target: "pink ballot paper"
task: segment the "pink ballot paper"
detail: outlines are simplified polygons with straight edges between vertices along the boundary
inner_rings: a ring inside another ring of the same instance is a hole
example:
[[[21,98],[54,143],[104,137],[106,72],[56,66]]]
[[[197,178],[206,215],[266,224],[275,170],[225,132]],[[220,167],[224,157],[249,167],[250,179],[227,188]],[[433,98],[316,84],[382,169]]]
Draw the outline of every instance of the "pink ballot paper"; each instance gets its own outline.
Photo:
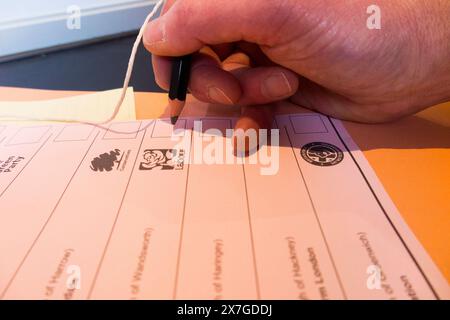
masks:
[[[340,122],[318,114],[277,115],[269,142],[246,158],[233,156],[230,133],[236,118],[180,118],[174,129],[166,119],[112,123],[108,129],[79,124],[35,124],[28,126],[0,125],[0,299],[351,299],[450,299],[449,285],[407,226],[362,154],[348,135]]]

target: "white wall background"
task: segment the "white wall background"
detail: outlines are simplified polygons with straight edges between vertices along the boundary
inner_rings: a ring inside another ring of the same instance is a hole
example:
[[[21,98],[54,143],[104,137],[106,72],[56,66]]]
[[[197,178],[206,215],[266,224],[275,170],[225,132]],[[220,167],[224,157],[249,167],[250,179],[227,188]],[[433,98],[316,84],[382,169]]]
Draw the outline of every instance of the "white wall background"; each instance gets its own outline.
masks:
[[[74,43],[131,31],[139,28],[147,15],[157,1],[153,0],[12,0],[0,0],[0,61],[2,61],[40,51],[53,47],[67,46]],[[67,20],[69,16],[67,8],[73,5],[78,6],[81,10],[80,29],[67,29]]]

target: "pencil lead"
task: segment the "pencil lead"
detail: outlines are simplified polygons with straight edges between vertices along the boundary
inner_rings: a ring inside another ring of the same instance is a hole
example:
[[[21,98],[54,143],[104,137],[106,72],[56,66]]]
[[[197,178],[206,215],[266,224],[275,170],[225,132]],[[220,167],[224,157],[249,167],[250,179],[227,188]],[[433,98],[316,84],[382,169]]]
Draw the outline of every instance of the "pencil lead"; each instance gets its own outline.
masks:
[[[171,119],[171,124],[174,125],[175,125],[179,117],[177,116],[172,116]]]

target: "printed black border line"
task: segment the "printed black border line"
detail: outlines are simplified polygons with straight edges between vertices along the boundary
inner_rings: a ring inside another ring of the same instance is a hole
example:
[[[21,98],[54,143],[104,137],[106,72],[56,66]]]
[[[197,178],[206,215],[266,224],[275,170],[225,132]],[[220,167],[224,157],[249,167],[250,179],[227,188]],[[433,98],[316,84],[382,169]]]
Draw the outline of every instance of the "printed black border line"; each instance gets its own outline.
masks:
[[[310,201],[317,222],[328,253],[330,259],[338,281],[341,290],[344,297],[344,299],[348,299],[347,295],[345,290],[339,273],[329,246],[328,242],[326,238],[315,206],[307,184],[298,160],[290,137],[286,126],[284,126],[285,131],[289,141],[293,155],[296,161],[298,169],[300,173]]]
[[[349,154],[362,176],[383,213],[393,229],[403,245],[414,263],[428,285],[434,295],[436,299],[440,300],[440,298],[433,286],[427,277],[409,248],[390,218],[381,202],[375,192],[364,173],[360,166],[354,157],[352,153],[343,139],[332,121],[328,115],[327,117],[329,121],[337,135]]]
[[[206,118],[202,118],[198,119],[202,122],[202,131],[200,132],[200,136],[203,137],[208,135],[205,135],[203,124],[203,121],[228,121],[229,127],[225,128],[225,130],[223,133],[222,137],[227,137],[226,134],[226,130],[229,129],[233,129],[233,123],[232,119],[228,118],[221,118],[215,117],[217,118],[210,117],[212,118],[208,117]],[[199,120],[193,120],[193,126],[192,131],[194,134],[195,130],[195,126],[194,122]],[[210,128],[206,130],[212,129],[216,129],[221,131],[220,129],[216,128]]]
[[[194,132],[195,131],[191,130],[191,136],[189,154],[189,161],[187,165],[186,181],[185,186],[185,191],[183,203],[182,219],[181,221],[179,241],[176,266],[175,271],[174,287],[173,292],[173,299],[175,300],[176,298],[178,286],[180,261],[182,246],[183,239],[184,227],[186,207],[188,188],[189,176],[190,170],[190,166],[192,161],[191,157],[193,157],[192,148],[193,141],[194,137]]]
[[[146,132],[148,128],[150,128],[151,125],[153,125],[152,128],[152,132],[150,134],[150,138],[153,138],[153,131],[155,131],[156,123],[157,120],[158,122],[158,119],[154,119],[150,120],[142,120],[142,124],[144,124],[144,126]],[[143,123],[147,123],[145,124]]]
[[[72,175],[58,200],[46,221],[39,232],[29,248],[26,253],[16,270],[11,277],[2,293],[0,295],[0,299],[2,299],[13,282],[18,273],[28,257],[34,247],[41,236],[46,227],[53,216],[60,202],[71,183],[76,174],[81,166],[88,153],[99,135],[99,131],[94,138],[91,144]],[[51,134],[49,137],[50,138]]]
[[[151,134],[150,137],[153,138],[153,133],[155,129],[156,125],[156,124],[159,119],[155,119],[154,122],[155,122],[152,128]],[[170,121],[169,119],[168,121]]]
[[[168,123],[167,122],[171,123],[169,118],[156,118],[149,121],[154,122],[154,125],[151,132],[150,137],[151,138],[162,138],[164,137],[155,137],[153,136],[156,125],[157,122],[160,121]],[[184,129],[186,130],[190,130],[187,128],[188,120],[188,119],[184,117],[179,117],[176,124],[172,125],[174,128],[177,123],[178,125],[178,121],[185,121],[185,124]],[[170,138],[169,136],[168,136],[164,138]]]
[[[14,182],[23,171],[39,152],[49,140],[52,135],[53,134],[49,134],[49,135],[44,141],[41,145],[31,157],[29,160],[22,168],[17,174],[10,182],[0,194],[0,199],[4,194]]]
[[[97,279],[99,274],[111,240],[119,217],[122,210],[122,208],[133,174],[135,170],[136,164],[139,157],[140,153],[147,130],[145,129],[138,149],[137,150],[136,156],[125,188],[122,197],[118,210],[117,210],[115,218],[109,234],[99,262],[97,266],[95,274],[90,286],[87,297],[88,301],[90,299],[96,284]]]
[[[164,119],[157,119],[156,118],[155,123],[152,129],[151,135],[150,137],[155,139],[160,138],[170,138],[173,136],[154,136],[154,132],[158,121],[163,122],[168,122],[170,123],[168,119],[167,121]],[[184,121],[184,125],[183,127],[175,128],[175,125],[173,125],[173,130],[171,131],[182,129],[183,131],[183,138],[185,135],[187,130],[187,119],[181,118],[180,117],[177,121],[177,125],[180,121]],[[180,136],[181,138],[181,135]]]
[[[102,140],[136,140],[138,136],[140,129],[142,125],[143,121],[139,121],[139,123],[139,125],[135,132],[128,132],[118,133],[116,129],[112,129],[113,125],[122,124],[133,124],[137,122],[138,122],[137,120],[135,121],[131,121],[115,122],[111,123],[109,127],[105,131],[104,136],[103,134]],[[126,135],[130,135],[134,133],[134,137],[128,137],[130,138],[125,137],[119,138],[116,137],[110,138],[107,137],[108,133],[125,136]]]
[[[48,125],[49,126],[38,126],[22,127],[15,133],[5,146],[10,147],[8,146],[13,146],[26,145],[39,143],[43,137],[44,136],[51,130],[52,126]],[[47,128],[45,132],[42,133],[42,134],[37,141],[29,142],[16,143],[12,144],[11,143],[22,130],[27,129],[32,129],[35,128]]]
[[[54,139],[53,142],[81,142],[88,141],[95,129],[95,126],[83,124],[73,125],[74,124],[70,124],[63,127],[63,128]],[[59,139],[59,138],[64,131],[68,128],[70,128],[71,127],[89,127],[90,129],[90,131],[86,138],[80,139]]]
[[[261,298],[260,286],[259,281],[259,277],[256,259],[255,245],[254,238],[250,208],[249,200],[248,195],[247,181],[245,171],[245,165],[243,162],[242,167],[245,190],[246,199],[247,211],[249,227],[250,237],[252,252],[254,268],[256,289],[257,299],[260,300]]]
[[[312,134],[325,133],[329,133],[329,132],[320,114],[301,114],[297,115],[288,115],[290,123],[292,127],[295,134]],[[318,117],[323,125],[323,129],[324,127],[325,131],[303,132],[297,132],[294,125],[292,121],[292,118],[298,118],[300,117]]]

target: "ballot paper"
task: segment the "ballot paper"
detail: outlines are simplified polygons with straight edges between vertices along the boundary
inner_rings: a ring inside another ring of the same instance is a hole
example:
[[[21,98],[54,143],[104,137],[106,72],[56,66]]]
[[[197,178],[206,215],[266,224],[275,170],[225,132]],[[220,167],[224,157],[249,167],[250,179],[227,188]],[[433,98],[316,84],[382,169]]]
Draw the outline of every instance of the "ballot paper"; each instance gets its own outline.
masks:
[[[229,131],[237,120],[233,118],[180,118],[174,128],[167,119],[111,123],[108,128],[77,124],[53,124],[22,126],[0,124],[0,298],[8,299],[450,299],[449,285],[403,220],[360,150],[352,141],[339,121],[314,113],[277,116],[269,141],[247,157],[235,156],[230,150]]]
[[[26,101],[0,101],[0,121],[4,121],[8,120],[17,124],[42,123],[46,119],[73,122],[77,121],[92,122],[103,122],[109,119],[112,115],[118,100],[122,92],[122,89],[115,89],[106,91],[72,96],[68,97],[48,100]],[[127,88],[124,100],[118,113],[114,120],[124,121],[136,119],[133,88]]]

